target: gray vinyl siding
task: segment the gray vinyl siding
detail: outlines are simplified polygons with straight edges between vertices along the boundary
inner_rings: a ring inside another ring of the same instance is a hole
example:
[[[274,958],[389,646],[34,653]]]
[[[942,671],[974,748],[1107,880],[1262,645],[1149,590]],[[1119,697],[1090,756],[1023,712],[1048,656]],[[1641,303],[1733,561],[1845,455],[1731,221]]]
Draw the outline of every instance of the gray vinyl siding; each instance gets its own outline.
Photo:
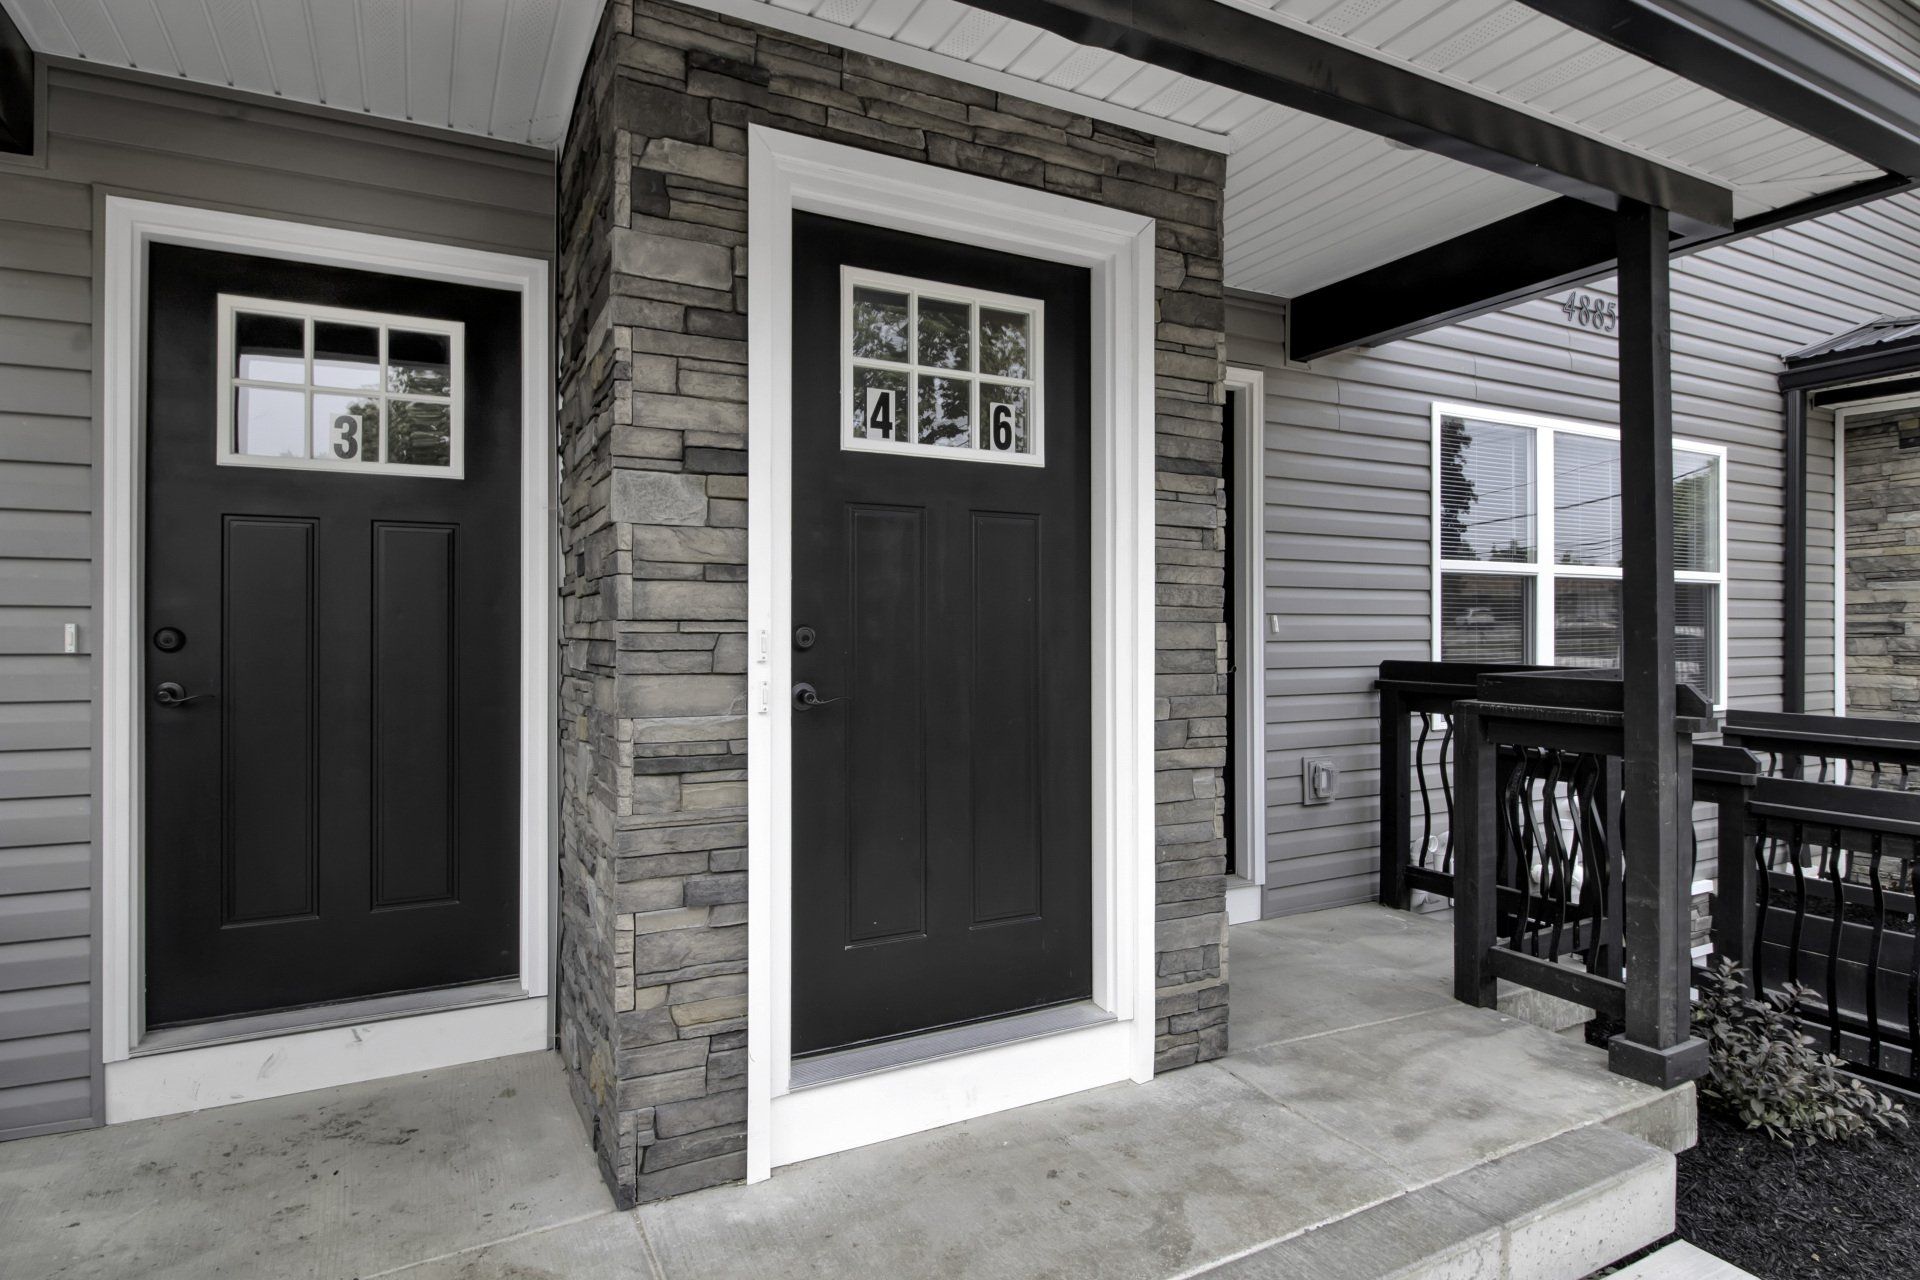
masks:
[[[97,224],[107,191],[550,258],[554,239],[552,162],[526,151],[477,145],[327,112],[304,110],[62,64],[48,71],[46,154],[32,163],[0,162],[0,1139],[101,1120],[97,934],[99,744],[94,618],[102,589],[96,572],[99,433],[95,364]],[[61,654],[62,626],[78,623],[81,655]]]
[[[1384,659],[1430,657],[1432,631],[1430,541],[1431,405],[1446,400],[1602,424],[1617,424],[1614,338],[1570,324],[1554,300],[1539,300],[1428,334],[1291,368],[1284,359],[1284,306],[1242,297],[1228,305],[1228,362],[1266,373],[1266,610],[1279,618],[1279,633],[1266,632],[1269,867],[1265,911],[1270,916],[1369,899],[1377,880],[1379,800],[1377,701],[1371,686]],[[1675,432],[1728,447],[1728,696],[1732,705],[1778,708],[1782,689],[1782,406],[1776,383],[1780,354],[1883,312],[1920,309],[1920,196],[1907,195],[1680,259],[1674,265]],[[1833,706],[1833,421],[1817,413],[1809,423],[1809,710]],[[1331,755],[1341,770],[1339,799],[1324,806],[1301,805],[1301,758]],[[1611,297],[1611,280],[1586,289]]]
[[[1782,7],[1839,42],[1876,51],[1883,59],[1920,75],[1920,13],[1916,13],[1909,0],[1777,0]]]

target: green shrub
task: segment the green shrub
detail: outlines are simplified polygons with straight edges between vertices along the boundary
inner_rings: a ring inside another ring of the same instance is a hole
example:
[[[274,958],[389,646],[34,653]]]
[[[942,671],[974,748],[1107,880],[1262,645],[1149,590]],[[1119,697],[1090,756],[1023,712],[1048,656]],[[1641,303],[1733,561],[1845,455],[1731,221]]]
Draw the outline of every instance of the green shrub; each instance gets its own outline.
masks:
[[[1754,998],[1742,968],[1724,959],[1700,979],[1691,1025],[1710,1047],[1710,1075],[1700,1086],[1701,1095],[1752,1128],[1764,1129],[1771,1138],[1785,1143],[1847,1140],[1907,1125],[1906,1113],[1887,1096],[1842,1073],[1842,1061],[1814,1047],[1792,1011],[1795,1001],[1808,993],[1805,988],[1789,988],[1786,994],[1769,993],[1765,1000]]]

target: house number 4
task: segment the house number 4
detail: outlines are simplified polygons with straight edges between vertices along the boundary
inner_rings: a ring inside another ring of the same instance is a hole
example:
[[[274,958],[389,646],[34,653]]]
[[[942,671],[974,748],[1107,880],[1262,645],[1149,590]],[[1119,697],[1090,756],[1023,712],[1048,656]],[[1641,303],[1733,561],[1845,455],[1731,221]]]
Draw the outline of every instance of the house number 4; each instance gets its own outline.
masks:
[[[1578,291],[1568,294],[1562,305],[1562,310],[1567,319],[1588,328],[1603,332],[1612,332],[1618,325],[1617,304],[1612,300],[1606,300]]]

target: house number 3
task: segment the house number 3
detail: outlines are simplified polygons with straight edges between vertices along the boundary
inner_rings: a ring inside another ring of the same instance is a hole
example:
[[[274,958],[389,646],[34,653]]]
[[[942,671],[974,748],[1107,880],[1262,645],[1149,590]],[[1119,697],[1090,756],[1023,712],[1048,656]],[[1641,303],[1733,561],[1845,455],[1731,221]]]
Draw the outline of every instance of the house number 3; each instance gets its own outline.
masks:
[[[1568,295],[1562,304],[1563,313],[1568,320],[1601,332],[1613,332],[1618,324],[1617,304],[1611,300],[1606,300],[1576,291]]]
[[[360,445],[359,439],[360,425],[359,419],[353,415],[343,414],[335,417],[332,424],[334,435],[332,448],[335,456],[342,460],[352,460],[358,456]]]

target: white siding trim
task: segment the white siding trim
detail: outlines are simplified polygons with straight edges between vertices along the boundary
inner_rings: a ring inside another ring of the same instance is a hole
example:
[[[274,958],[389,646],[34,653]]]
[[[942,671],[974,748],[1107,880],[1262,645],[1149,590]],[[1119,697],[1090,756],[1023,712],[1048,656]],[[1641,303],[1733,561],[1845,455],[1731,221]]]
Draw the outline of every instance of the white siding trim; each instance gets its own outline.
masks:
[[[748,1181],[764,1180],[776,1164],[952,1123],[1024,1102],[1123,1080],[1147,1081],[1153,1073],[1155,976],[1153,791],[1155,222],[1143,216],[754,125],[749,129],[749,330],[748,773]],[[791,817],[791,548],[792,222],[797,209],[1089,268],[1091,274],[1092,420],[1105,428],[1093,435],[1093,703],[1093,1002],[1116,1019],[1097,1035],[1077,1033],[1033,1041],[1019,1052],[1040,1093],[1016,1095],[989,1084],[1008,1048],[932,1062],[801,1091],[790,1091]]]
[[[141,860],[143,675],[141,538],[144,478],[140,406],[143,381],[146,245],[156,241],[512,290],[520,294],[522,404],[520,691],[520,983],[526,1000],[545,1005],[552,963],[552,913],[553,597],[554,534],[548,265],[537,259],[207,209],[110,196],[105,204],[103,297],[102,608],[100,635],[102,743],[102,941],[103,1059],[111,1065],[128,1059],[144,1030]],[[315,1053],[339,1048],[339,1036],[305,1032],[287,1039]],[[523,1038],[501,1036],[495,1053],[522,1052]],[[422,1070],[395,1057],[394,1071]],[[432,1035],[406,1041],[432,1048]],[[438,1061],[438,1048],[418,1060]]]
[[[1239,733],[1230,745],[1230,766],[1235,772],[1235,811],[1226,817],[1234,826],[1236,860],[1242,870],[1227,881],[1227,906],[1230,925],[1261,918],[1267,873],[1267,844],[1265,578],[1265,374],[1257,369],[1229,366],[1225,372],[1225,387],[1237,397],[1235,421],[1228,424],[1227,448],[1234,451],[1235,492],[1231,499],[1239,524],[1232,529],[1228,572],[1234,575],[1236,615],[1230,620]]]

